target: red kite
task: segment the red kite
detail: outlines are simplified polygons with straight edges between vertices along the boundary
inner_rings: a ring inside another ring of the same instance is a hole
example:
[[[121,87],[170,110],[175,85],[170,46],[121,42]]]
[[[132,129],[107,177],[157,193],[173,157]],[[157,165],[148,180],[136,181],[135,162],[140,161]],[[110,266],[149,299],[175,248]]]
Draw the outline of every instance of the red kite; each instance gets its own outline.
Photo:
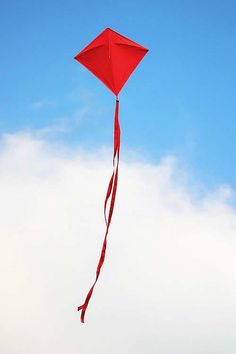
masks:
[[[116,101],[114,123],[114,142],[113,165],[113,172],[108,187],[104,204],[104,214],[106,226],[106,230],[101,253],[96,272],[96,277],[94,282],[85,299],[85,303],[77,308],[79,312],[81,309],[81,322],[84,322],[85,313],[96,283],[99,277],[102,266],[104,262],[106,251],[108,233],[112,217],[115,201],[118,179],[119,156],[120,150],[120,127],[118,113],[119,115],[119,102],[118,95],[124,85],[136,67],[148,51],[148,49],[110,29],[109,27],[101,33],[87,46],[79,53],[74,58],[83,65],[107,86],[116,96]],[[107,216],[107,203],[110,201],[109,211]]]

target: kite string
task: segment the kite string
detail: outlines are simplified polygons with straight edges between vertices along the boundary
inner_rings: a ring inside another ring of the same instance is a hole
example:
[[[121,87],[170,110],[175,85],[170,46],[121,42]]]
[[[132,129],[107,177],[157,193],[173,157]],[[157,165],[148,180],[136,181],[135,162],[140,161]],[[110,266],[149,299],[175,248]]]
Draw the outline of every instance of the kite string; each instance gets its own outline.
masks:
[[[104,215],[106,226],[106,230],[102,248],[96,272],[96,276],[95,280],[86,297],[84,304],[78,307],[78,311],[82,310],[81,313],[81,322],[84,323],[84,319],[88,304],[92,295],[95,285],[99,277],[101,269],[103,265],[105,259],[108,233],[113,213],[115,202],[118,180],[119,155],[120,153],[120,135],[119,112],[119,101],[117,96],[116,98],[116,102],[114,124],[114,141],[113,164],[113,172],[109,182],[104,204]],[[107,204],[110,199],[110,204],[109,208],[108,219],[106,215]]]

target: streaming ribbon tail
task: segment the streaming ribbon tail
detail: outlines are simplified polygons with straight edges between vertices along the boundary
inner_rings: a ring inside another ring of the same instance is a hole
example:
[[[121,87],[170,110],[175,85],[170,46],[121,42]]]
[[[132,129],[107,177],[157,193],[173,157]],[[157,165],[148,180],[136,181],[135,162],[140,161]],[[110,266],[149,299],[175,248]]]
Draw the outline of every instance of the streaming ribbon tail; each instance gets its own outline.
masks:
[[[96,277],[94,282],[87,295],[83,304],[78,307],[78,311],[81,311],[81,322],[84,323],[85,314],[95,286],[99,277],[101,269],[105,260],[107,243],[107,238],[112,218],[115,203],[118,180],[119,157],[120,153],[120,135],[119,112],[119,101],[117,96],[116,101],[114,123],[114,141],[113,164],[113,172],[109,182],[105,199],[104,204],[104,215],[106,226],[106,230],[101,252],[96,272]],[[107,217],[107,209],[110,200],[108,215]]]

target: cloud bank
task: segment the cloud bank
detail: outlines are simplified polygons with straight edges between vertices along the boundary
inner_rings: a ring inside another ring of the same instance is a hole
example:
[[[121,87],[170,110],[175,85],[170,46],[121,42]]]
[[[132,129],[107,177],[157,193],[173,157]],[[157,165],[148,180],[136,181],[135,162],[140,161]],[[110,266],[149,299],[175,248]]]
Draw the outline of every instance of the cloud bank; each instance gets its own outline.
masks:
[[[99,281],[87,312],[85,325],[80,324],[80,317],[76,309],[82,302],[93,280],[105,229],[103,219],[103,201],[111,169],[111,152],[104,149],[88,154],[79,149],[71,151],[26,134],[7,135],[1,140],[0,155],[0,271],[1,281],[0,352],[6,354],[65,354],[141,353],[150,354],[236,354],[235,328],[236,322],[236,215],[228,200],[231,190],[223,185],[213,192],[206,192],[200,197],[196,195],[197,185],[190,187],[186,173],[172,157],[164,158],[157,166],[140,161],[122,162],[116,207],[110,233],[106,261]]]

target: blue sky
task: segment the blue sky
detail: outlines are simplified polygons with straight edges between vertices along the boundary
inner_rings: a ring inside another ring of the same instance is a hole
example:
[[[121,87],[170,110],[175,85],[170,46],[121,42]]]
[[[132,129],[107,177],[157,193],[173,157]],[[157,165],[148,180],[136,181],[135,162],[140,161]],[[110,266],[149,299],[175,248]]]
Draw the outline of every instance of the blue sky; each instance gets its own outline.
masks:
[[[139,151],[140,155],[157,162],[164,155],[175,154],[187,167],[195,177],[211,188],[219,184],[229,184],[236,188],[236,141],[235,137],[236,85],[236,1],[185,1],[92,1],[88,2],[82,1],[31,1],[0,2],[0,38],[1,42],[0,73],[0,134],[22,130],[54,131],[47,139],[58,139],[68,145],[81,145],[91,150],[101,145],[112,144],[114,99],[106,87],[75,61],[73,57],[98,34],[105,28],[109,27],[149,48],[149,52],[122,91],[120,97],[121,105],[122,143],[125,147]]]

